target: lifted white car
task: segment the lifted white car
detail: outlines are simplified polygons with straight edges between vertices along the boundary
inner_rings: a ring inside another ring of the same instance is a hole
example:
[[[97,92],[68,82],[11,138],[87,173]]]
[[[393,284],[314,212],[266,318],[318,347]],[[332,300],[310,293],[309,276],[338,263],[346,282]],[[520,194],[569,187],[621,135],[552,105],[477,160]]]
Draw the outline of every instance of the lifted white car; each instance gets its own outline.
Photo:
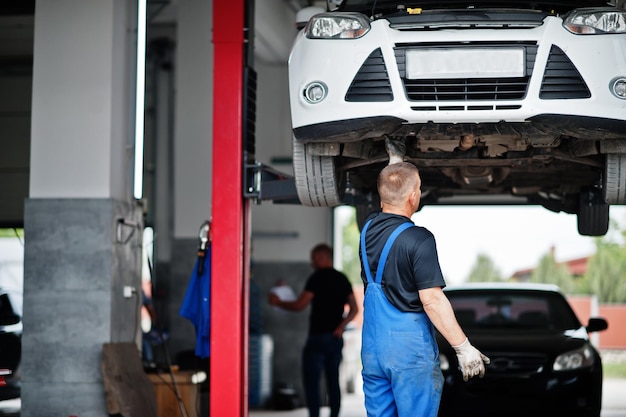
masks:
[[[377,206],[376,176],[390,160],[405,160],[419,167],[423,182],[423,204],[493,204],[499,202],[541,205],[551,210],[577,214],[579,233],[586,235],[604,235],[607,230],[610,204],[626,204],[626,11],[622,0],[610,5],[601,0],[532,1],[500,0],[428,0],[424,1],[345,0],[333,11],[314,15],[296,38],[289,61],[289,76],[295,181],[300,201],[307,206],[332,206],[349,203],[364,211],[370,206]]]

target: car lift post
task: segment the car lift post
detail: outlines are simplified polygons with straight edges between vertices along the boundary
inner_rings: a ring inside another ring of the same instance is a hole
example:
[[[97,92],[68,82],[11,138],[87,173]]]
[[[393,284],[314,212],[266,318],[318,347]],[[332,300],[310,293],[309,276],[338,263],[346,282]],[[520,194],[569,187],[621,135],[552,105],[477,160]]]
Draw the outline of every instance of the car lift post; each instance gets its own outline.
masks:
[[[211,319],[210,416],[237,417],[248,416],[248,314],[250,222],[250,200],[243,197],[243,139],[243,104],[244,32],[245,0],[213,1],[214,83],[213,136],[212,209],[212,262]]]

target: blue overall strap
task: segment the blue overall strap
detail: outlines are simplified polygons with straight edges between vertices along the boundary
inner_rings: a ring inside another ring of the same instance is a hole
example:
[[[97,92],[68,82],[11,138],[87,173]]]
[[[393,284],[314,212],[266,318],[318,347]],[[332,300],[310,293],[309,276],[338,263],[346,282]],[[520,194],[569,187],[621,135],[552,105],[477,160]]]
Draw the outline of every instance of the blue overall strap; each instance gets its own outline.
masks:
[[[405,230],[415,225],[411,222],[407,222],[400,225],[394,230],[387,240],[383,248],[377,269],[375,281],[373,280],[369,266],[365,244],[365,235],[368,227],[372,220],[370,220],[364,225],[361,235],[361,252],[362,260],[368,282],[373,282],[380,284],[382,280],[382,277],[386,261],[390,250],[397,237]]]
[[[367,222],[366,222],[362,230],[360,238],[361,248],[361,257],[368,284],[369,283],[374,281],[373,280],[370,269],[366,252],[365,239],[365,235],[368,228],[372,221],[371,219]]]

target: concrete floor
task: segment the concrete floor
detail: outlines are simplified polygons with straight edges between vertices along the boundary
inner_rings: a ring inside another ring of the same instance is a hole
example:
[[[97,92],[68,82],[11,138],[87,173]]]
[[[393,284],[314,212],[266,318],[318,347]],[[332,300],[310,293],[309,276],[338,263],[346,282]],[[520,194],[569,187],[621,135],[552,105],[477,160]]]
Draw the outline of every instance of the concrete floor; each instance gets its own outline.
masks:
[[[342,405],[340,415],[340,417],[366,417],[366,412],[363,403],[363,398],[362,394],[342,394]],[[250,417],[308,417],[308,411],[304,408],[299,408],[294,410],[288,411],[253,410],[249,413]],[[323,407],[319,417],[327,417],[329,414],[329,410],[327,407]]]
[[[601,417],[626,417],[626,379],[605,379],[603,393],[603,408],[601,413]],[[358,393],[356,394],[344,394],[342,398],[342,409],[340,415],[342,417],[366,417],[366,412],[363,403],[363,395]],[[252,410],[249,417],[309,417],[306,408],[300,408],[295,410],[287,411]],[[322,408],[321,417],[327,417],[329,413],[328,408]]]
[[[626,379],[605,379],[604,384],[602,417],[626,417]],[[341,417],[366,417],[366,413],[363,405],[363,398],[362,394],[343,394]],[[286,411],[258,410],[252,410],[249,415],[251,417],[307,417],[307,412],[305,408],[299,408],[294,410]],[[9,417],[19,417],[19,411],[21,404],[19,399],[16,400],[0,401],[0,416]],[[322,409],[321,417],[327,417],[329,412],[327,407]]]
[[[605,379],[603,385],[603,408],[601,414],[602,417],[626,417],[626,379]]]

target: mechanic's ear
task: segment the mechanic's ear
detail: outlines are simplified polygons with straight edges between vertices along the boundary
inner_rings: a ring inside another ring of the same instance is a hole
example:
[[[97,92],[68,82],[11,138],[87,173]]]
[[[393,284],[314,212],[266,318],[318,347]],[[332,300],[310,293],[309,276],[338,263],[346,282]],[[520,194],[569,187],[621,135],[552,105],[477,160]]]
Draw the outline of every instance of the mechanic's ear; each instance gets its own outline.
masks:
[[[412,207],[417,207],[419,204],[419,200],[420,196],[419,195],[416,191],[412,191],[410,195],[409,196],[409,203],[410,203]]]

